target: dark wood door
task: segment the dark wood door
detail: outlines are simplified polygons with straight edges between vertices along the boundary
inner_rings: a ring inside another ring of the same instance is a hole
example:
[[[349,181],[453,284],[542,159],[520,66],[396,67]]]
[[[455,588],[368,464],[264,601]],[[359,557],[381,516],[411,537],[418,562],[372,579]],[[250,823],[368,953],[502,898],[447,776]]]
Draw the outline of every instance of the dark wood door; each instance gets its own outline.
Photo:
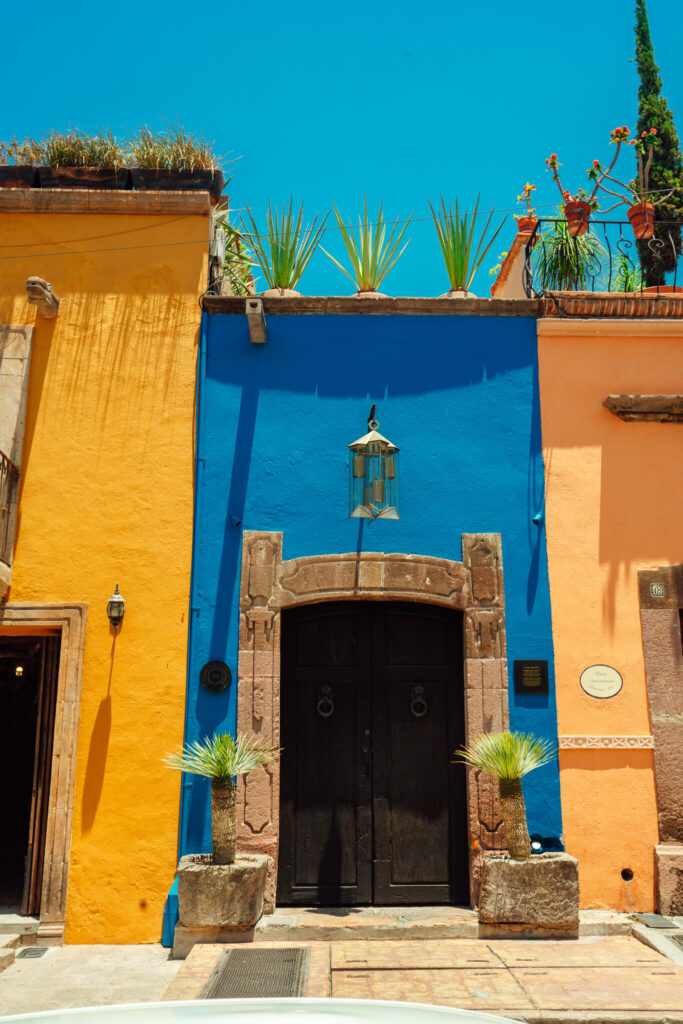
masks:
[[[283,614],[281,713],[282,760],[278,902],[321,905],[467,902],[469,898],[464,771],[451,763],[452,752],[464,739],[462,619],[458,612],[407,603],[337,602],[288,611]]]

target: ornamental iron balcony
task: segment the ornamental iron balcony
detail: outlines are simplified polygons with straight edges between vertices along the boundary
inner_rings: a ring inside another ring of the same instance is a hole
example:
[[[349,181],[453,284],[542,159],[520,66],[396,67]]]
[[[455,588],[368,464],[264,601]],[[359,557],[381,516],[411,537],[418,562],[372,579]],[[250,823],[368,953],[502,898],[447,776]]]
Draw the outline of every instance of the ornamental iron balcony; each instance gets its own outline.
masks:
[[[681,248],[681,223],[671,221],[655,222],[655,236],[646,240],[636,241],[629,221],[590,220],[588,232],[578,237],[572,237],[567,230],[566,220],[557,218],[543,218],[538,221],[526,245],[523,272],[523,286],[527,298],[537,298],[557,291],[633,293],[658,290],[669,292],[676,289],[678,264]],[[647,288],[640,258],[646,248],[650,265],[660,269],[662,280],[667,272],[674,274],[670,284]]]
[[[9,565],[12,553],[13,539],[11,528],[13,506],[16,500],[17,487],[19,478],[19,468],[0,450],[0,559]]]

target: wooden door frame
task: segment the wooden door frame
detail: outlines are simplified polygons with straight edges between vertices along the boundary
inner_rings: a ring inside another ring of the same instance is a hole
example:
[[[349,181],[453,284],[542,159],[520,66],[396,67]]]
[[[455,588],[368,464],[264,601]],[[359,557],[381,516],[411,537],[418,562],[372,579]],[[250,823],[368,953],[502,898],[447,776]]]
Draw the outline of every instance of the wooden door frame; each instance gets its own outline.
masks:
[[[244,531],[243,538],[239,626],[237,726],[240,731],[251,730],[279,746],[281,610],[325,601],[374,600],[423,602],[463,611],[464,631],[465,728],[468,741],[481,732],[506,729],[509,723],[502,547],[500,534],[462,534],[462,562],[411,554],[358,553],[330,554],[282,560],[283,533],[277,532]],[[238,839],[243,849],[269,855],[270,861],[265,910],[274,910],[278,848],[279,766],[275,764],[238,781]],[[483,861],[487,853],[506,849],[496,786],[490,777],[471,768],[467,772],[471,903],[477,905]]]
[[[59,661],[51,778],[49,792],[38,940],[63,942],[66,912],[73,812],[83,656],[88,604],[69,604],[0,603],[0,629],[4,635],[19,634],[25,636],[58,631],[61,639]]]

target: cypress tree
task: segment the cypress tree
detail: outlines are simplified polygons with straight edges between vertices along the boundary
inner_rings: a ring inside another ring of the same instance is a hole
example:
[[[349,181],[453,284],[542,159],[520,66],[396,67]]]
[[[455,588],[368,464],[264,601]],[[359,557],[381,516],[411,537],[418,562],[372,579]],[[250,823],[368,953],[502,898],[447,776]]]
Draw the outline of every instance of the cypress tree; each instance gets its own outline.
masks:
[[[655,62],[645,0],[636,0],[635,15],[636,60],[640,77],[638,118],[636,131],[637,135],[653,127],[657,129],[657,143],[649,176],[649,187],[652,192],[664,192],[676,181],[681,181],[683,173],[681,150],[672,112],[661,93],[662,81],[658,67]],[[645,285],[665,284],[665,271],[674,271],[677,261],[677,254],[681,252],[681,227],[656,229],[656,235],[667,243],[659,251],[661,259],[656,256],[645,241],[638,244]],[[671,197],[656,208],[655,221],[683,221],[683,192],[679,189]],[[669,242],[670,233],[675,251]]]

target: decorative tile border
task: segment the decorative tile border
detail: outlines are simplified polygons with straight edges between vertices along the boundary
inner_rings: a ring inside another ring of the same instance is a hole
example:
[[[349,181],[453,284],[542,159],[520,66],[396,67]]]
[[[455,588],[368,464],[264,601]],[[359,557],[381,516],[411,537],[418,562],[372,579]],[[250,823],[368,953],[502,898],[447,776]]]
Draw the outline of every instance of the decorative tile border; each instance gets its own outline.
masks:
[[[652,735],[647,736],[558,736],[558,743],[559,749],[654,749],[654,739]]]

